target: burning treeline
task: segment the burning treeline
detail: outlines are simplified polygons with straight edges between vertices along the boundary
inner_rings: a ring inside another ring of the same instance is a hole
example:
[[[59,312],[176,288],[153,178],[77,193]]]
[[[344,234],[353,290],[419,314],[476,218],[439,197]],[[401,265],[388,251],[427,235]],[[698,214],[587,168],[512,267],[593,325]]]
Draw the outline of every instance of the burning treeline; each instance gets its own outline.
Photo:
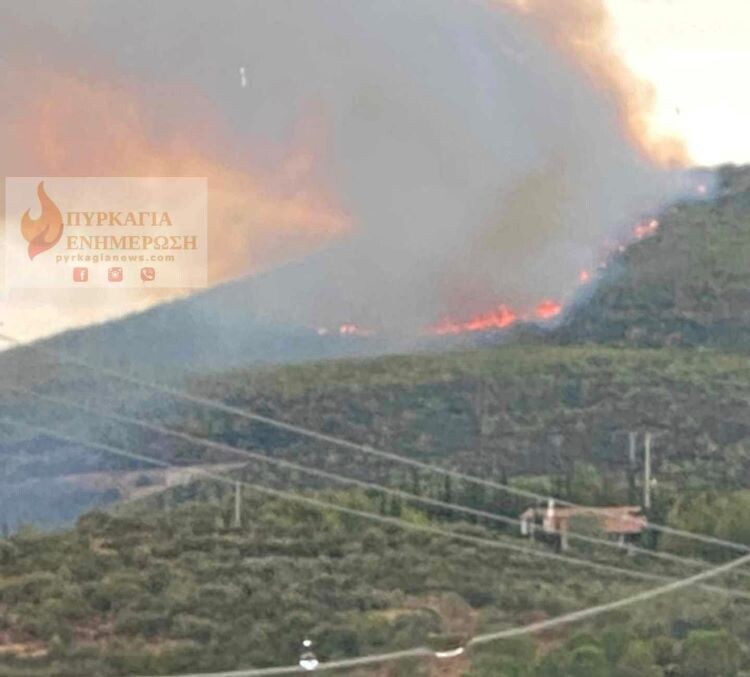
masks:
[[[5,175],[207,175],[210,194],[210,275],[215,283],[317,254],[252,281],[248,301],[268,320],[306,325],[408,331],[437,326],[448,331],[509,324],[522,317],[553,318],[578,285],[582,272],[594,269],[603,241],[619,237],[679,194],[681,182],[667,169],[688,161],[679,142],[652,138],[648,125],[649,91],[632,77],[613,50],[608,18],[602,0],[436,0],[432,3],[319,0],[309,3],[263,2],[228,5],[166,0],[151,7],[158,33],[145,32],[136,55],[123,42],[102,42],[103,28],[136,25],[139,17],[128,6],[88,5],[75,30],[77,50],[65,51],[55,34],[54,5],[24,11],[52,13],[36,28],[50,39],[29,41],[23,16],[0,26],[14,66],[3,77],[3,86],[15,95],[4,115],[12,120],[12,135],[3,131]],[[187,48],[184,35],[200,35],[200,49]]]

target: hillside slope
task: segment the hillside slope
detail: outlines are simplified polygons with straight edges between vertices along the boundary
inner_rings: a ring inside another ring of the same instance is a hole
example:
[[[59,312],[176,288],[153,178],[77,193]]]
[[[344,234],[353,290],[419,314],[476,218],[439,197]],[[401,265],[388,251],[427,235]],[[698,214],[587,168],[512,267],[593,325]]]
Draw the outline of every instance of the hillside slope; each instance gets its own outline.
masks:
[[[750,170],[724,169],[717,200],[678,206],[664,216],[658,234],[634,244],[609,266],[600,284],[558,332],[480,349],[259,367],[260,363],[367,354],[388,349],[375,340],[317,335],[313,331],[265,326],[251,318],[244,281],[109,324],[64,334],[45,343],[97,363],[145,373],[147,379],[177,378],[193,392],[326,433],[490,479],[589,504],[641,502],[643,431],[654,433],[652,520],[750,544],[750,362],[742,350],[748,344],[750,276],[742,264],[750,219]],[[414,535],[246,493],[244,525],[231,527],[232,496],[210,481],[157,492],[139,504],[113,507],[109,514],[89,513],[71,530],[43,536],[28,528],[0,541],[0,673],[13,677],[76,677],[232,669],[294,662],[301,638],[310,634],[325,659],[416,646],[457,628],[450,623],[460,617],[464,632],[524,623],[643,589],[619,576],[597,578],[565,565]],[[695,590],[573,631],[502,645],[431,674],[447,677],[529,677],[738,675],[750,669],[746,604]],[[515,516],[529,504],[501,489],[487,490],[318,442],[74,367],[25,347],[0,355],[4,379],[76,404],[145,418],[198,436],[434,498]],[[105,469],[135,469],[132,463],[12,425],[0,425],[0,526],[69,524],[84,510],[121,499],[117,491],[81,491],[65,477]],[[181,464],[238,461],[180,439],[108,420],[105,416],[2,391],[1,415]],[[256,460],[241,471],[249,482],[311,492],[377,513],[498,538],[498,531],[485,525],[466,526],[441,510],[417,510],[396,500],[355,492]],[[726,560],[728,552],[671,538],[650,538],[642,545],[710,560]],[[683,567],[596,553],[605,560],[662,574],[687,575]],[[425,667],[409,662],[365,674],[398,677],[427,674]],[[636,464],[628,462],[628,434],[639,432]]]
[[[654,472],[660,483],[655,505],[663,518],[678,492],[716,488],[739,489],[750,484],[750,364],[743,355],[683,349],[633,349],[602,347],[509,346],[468,352],[333,361],[264,369],[248,368],[193,379],[186,385],[193,392],[330,434],[501,481],[540,482],[550,490],[590,503],[631,500],[639,496],[629,487],[628,432],[639,431],[639,460],[644,430],[654,433]],[[77,393],[73,403],[138,416],[197,435],[367,479],[412,486],[416,478],[400,466],[322,444],[240,418],[76,369],[59,384],[46,387],[45,394],[68,398],[73,377]],[[13,419],[49,426],[75,436],[108,442],[177,462],[237,461],[179,440],[68,407],[5,394],[0,395],[3,411]],[[123,461],[41,435],[4,425],[0,461],[6,479],[17,484],[35,478],[48,488],[56,475],[123,467]],[[51,515],[76,513],[64,505],[75,496],[63,495],[57,509],[55,492],[40,492],[6,491],[5,516],[14,524],[40,512]]]
[[[244,525],[231,527],[232,498],[211,482],[181,489],[168,512],[151,502],[120,515],[89,514],[72,531],[47,537],[26,531],[0,544],[0,672],[7,677],[110,677],[140,674],[173,674],[295,664],[303,637],[310,637],[320,658],[326,660],[424,646],[454,648],[476,633],[524,624],[639,592],[651,584],[615,573],[593,572],[570,564],[371,523],[352,516],[309,509],[246,492]],[[454,661],[408,660],[344,674],[375,677],[577,677],[599,675],[694,677],[695,656],[690,647],[700,639],[714,664],[729,655],[727,677],[749,663],[742,653],[748,637],[748,603],[695,589],[609,615],[601,621],[491,646]],[[377,513],[377,503],[364,495],[340,493],[327,499]],[[409,507],[390,505],[387,512],[411,523],[426,524],[427,516]],[[614,554],[611,563],[656,573],[664,567]],[[463,524],[463,532],[492,539],[492,532]]]
[[[659,345],[681,343],[689,345],[744,346],[750,342],[750,197],[750,167],[725,167],[717,171],[718,188],[713,198],[679,204],[666,212],[655,235],[636,242],[614,257],[589,294],[583,293],[561,330],[546,338],[570,343],[591,341],[626,342],[635,345]],[[83,355],[92,362],[149,371],[154,368],[184,376],[186,370],[208,371],[252,364],[287,363],[348,356],[368,356],[391,352],[493,343],[500,341],[544,341],[546,334],[533,326],[509,332],[489,332],[461,337],[419,337],[400,342],[391,337],[339,335],[335,330],[321,337],[315,327],[277,325],[258,317],[252,300],[257,289],[278,286],[288,273],[309,265],[315,256],[255,278],[244,278],[110,322],[66,332],[40,342],[41,346]],[[39,356],[30,348],[22,347],[0,354],[0,366],[22,372],[27,364],[31,370]]]
[[[724,167],[718,171],[717,193],[714,199],[675,206],[661,216],[659,227],[655,234],[631,245],[612,261],[595,290],[571,312],[559,335],[566,342],[594,341],[621,342],[633,345],[707,345],[746,349],[750,347],[750,167]]]
[[[569,313],[566,323],[553,333],[537,329],[497,334],[438,338],[421,349],[445,350],[475,343],[508,344],[482,350],[363,361],[332,361],[259,372],[261,365],[369,356],[399,349],[378,337],[319,335],[312,329],[267,325],[252,315],[252,280],[242,280],[114,322],[69,332],[40,343],[41,347],[69,352],[93,363],[144,374],[146,379],[181,381],[216,397],[354,439],[503,479],[527,475],[552,477],[559,491],[570,491],[577,463],[622,479],[628,431],[648,429],[659,435],[655,471],[678,487],[742,486],[750,480],[750,428],[747,360],[739,353],[750,341],[750,271],[746,266],[750,229],[750,168],[723,168],[716,198],[677,206],[664,215],[656,235],[634,243],[612,261],[588,297]],[[296,441],[267,429],[248,432],[239,423],[190,409],[38,352],[34,344],[0,353],[4,382],[36,388],[74,402],[89,402],[140,414],[169,416],[174,423],[267,451],[280,449],[292,456],[313,453]],[[9,428],[0,444],[1,500],[5,523],[65,524],[92,504],[117,498],[112,492],[80,492],[56,476],[123,466],[83,448]],[[29,422],[64,423],[74,432],[98,438],[103,432],[131,445],[176,451],[174,443],[127,430],[22,396],[2,395],[5,413]],[[692,346],[733,349],[735,355],[685,350]],[[641,351],[642,346],[673,346],[663,351]],[[200,462],[194,449],[187,455]]]

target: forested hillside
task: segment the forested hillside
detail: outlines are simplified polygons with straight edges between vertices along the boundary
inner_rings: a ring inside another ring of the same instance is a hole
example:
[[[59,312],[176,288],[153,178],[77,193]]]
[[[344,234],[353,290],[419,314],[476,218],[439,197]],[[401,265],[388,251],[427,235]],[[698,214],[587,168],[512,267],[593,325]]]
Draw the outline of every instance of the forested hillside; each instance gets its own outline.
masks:
[[[628,432],[654,432],[654,476],[659,480],[655,509],[664,518],[679,492],[716,489],[739,490],[748,485],[750,445],[750,366],[742,355],[680,349],[655,350],[584,347],[507,347],[446,355],[382,358],[369,362],[341,361],[265,370],[239,370],[189,383],[190,390],[277,418],[419,459],[506,481],[537,484],[588,504],[639,498],[640,464],[634,469],[628,463]],[[75,400],[67,400],[67,386],[41,391],[69,402],[106,411],[128,412],[212,439],[362,477],[410,483],[414,480],[403,468],[350,451],[339,450],[233,416],[110,379],[105,389],[99,376],[79,369],[74,377],[79,394]],[[45,495],[44,488],[60,475],[133,465],[75,445],[5,425],[3,464],[5,480],[16,484],[31,481],[41,483],[34,509],[71,516],[67,501],[92,501],[86,494]],[[87,439],[108,441],[157,454],[168,461],[236,460],[168,437],[111,421],[67,405],[34,401],[30,411],[29,398],[3,393],[3,410],[16,420],[44,424]],[[25,518],[14,493],[7,492],[4,515],[13,524]]]
[[[658,231],[617,253],[555,332],[522,327],[516,332],[432,338],[420,347],[438,352],[469,344],[501,344],[500,349],[433,357],[428,354],[367,362],[314,363],[297,371],[285,367],[254,376],[260,364],[380,353],[399,349],[378,337],[319,335],[309,329],[267,326],[252,316],[252,280],[240,281],[111,323],[70,332],[38,344],[43,349],[62,350],[92,363],[203,389],[290,420],[311,422],[359,439],[504,477],[532,473],[562,477],[569,486],[573,464],[580,461],[610,471],[624,460],[627,431],[648,429],[658,434],[655,462],[661,479],[673,478],[682,486],[745,486],[748,432],[745,360],[712,352],[611,352],[590,344],[744,350],[750,335],[750,273],[747,266],[750,238],[750,168],[726,167],[718,170],[715,195],[675,206],[662,216]],[[112,501],[116,491],[74,491],[58,476],[110,467],[112,463],[72,445],[9,429],[0,449],[5,522],[65,523],[95,502]],[[0,353],[0,362],[6,382],[56,393],[74,403],[86,399],[148,412],[170,410],[170,401],[153,406],[150,394],[61,361],[32,344]],[[2,395],[10,413],[38,421],[75,416],[73,411],[36,414],[45,408],[30,397]],[[294,441],[264,430],[248,441],[263,448],[291,445]],[[232,440],[233,422],[212,421],[218,434]],[[177,421],[208,414],[182,410]],[[93,424],[77,419],[84,433]]]
[[[381,358],[373,361],[336,361],[264,370],[235,370],[215,377],[197,378],[186,385],[190,390],[248,409],[365,444],[505,482],[532,483],[588,504],[639,498],[643,432],[654,433],[655,510],[664,518],[680,492],[717,489],[740,490],[748,485],[750,469],[750,365],[742,355],[680,349],[649,350],[594,347],[505,347],[441,355]],[[62,397],[62,405],[35,400],[3,392],[3,410],[14,419],[49,426],[86,439],[107,441],[156,454],[170,462],[229,461],[238,460],[170,437],[108,420],[105,416],[63,404],[94,407],[96,411],[128,413],[212,439],[362,477],[401,482],[411,487],[414,478],[401,467],[357,452],[341,450],[201,406],[78,369],[72,377],[80,395],[70,401],[67,385],[43,389],[43,394]],[[5,425],[3,465],[7,481],[44,480],[67,473],[82,473],[98,467],[121,468],[133,465],[71,444]],[[632,468],[628,461],[628,432],[639,432],[638,467]],[[14,515],[14,503],[5,506],[6,515]],[[54,495],[47,509],[55,511]]]
[[[750,341],[750,167],[725,167],[717,171],[716,196],[711,200],[689,202],[672,207],[660,216],[658,231],[634,244],[614,258],[591,296],[586,298],[571,314],[560,334],[565,341],[621,342],[633,345],[704,345],[748,349]]]
[[[81,519],[76,529],[48,537],[26,530],[0,544],[0,671],[8,677],[64,677],[162,674],[295,664],[303,637],[312,638],[319,657],[326,660],[418,646],[453,647],[478,632],[524,624],[624,596],[654,584],[550,560],[372,524],[360,518],[312,510],[245,492],[243,526],[232,526],[232,498],[215,483],[203,482],[112,515],[93,513]],[[439,662],[411,659],[368,670],[344,671],[348,674],[402,677],[433,674],[479,677],[675,676],[736,675],[747,663],[748,602],[696,589],[608,615],[599,621],[489,645],[457,660]],[[342,492],[322,494],[328,500],[382,515],[383,509],[373,497]],[[604,559],[622,567],[686,576],[684,566],[662,566],[616,554]],[[385,512],[414,524],[429,524],[427,515],[405,505],[390,504]],[[463,533],[494,538],[486,528],[462,525]],[[722,581],[739,586],[747,579]]]
[[[207,480],[176,487],[146,473],[147,464],[104,453],[84,442],[102,442],[176,465],[245,463],[232,474],[254,483],[324,498],[391,517],[523,544],[516,531],[475,519],[470,526],[450,509],[429,508],[276,466],[262,458],[298,463],[435,500],[516,517],[531,503],[504,490],[506,486],[592,505],[642,503],[644,433],[652,435],[652,521],[750,545],[750,365],[746,351],[750,329],[750,274],[746,266],[750,229],[750,169],[724,168],[716,198],[677,206],[663,215],[659,229],[614,258],[593,290],[557,332],[482,337],[501,344],[477,349],[353,359],[341,355],[384,350],[383,345],[253,326],[244,309],[221,324],[211,321],[226,313],[211,300],[223,296],[241,307],[242,284],[115,323],[64,335],[43,344],[151,381],[165,380],[194,394],[419,461],[476,475],[499,485],[490,489],[299,435],[62,361],[27,346],[0,355],[5,383],[23,390],[0,390],[0,525],[6,537],[0,539],[0,674],[10,677],[156,674],[294,663],[303,636],[311,636],[324,659],[406,648],[547,617],[643,589],[648,584],[548,560],[395,529],[324,511],[304,509],[245,490],[242,526],[232,525],[232,496]],[[490,646],[446,667],[413,661],[361,674],[493,677],[733,677],[750,672],[746,601],[697,589],[579,627]],[[733,556],[726,548],[650,533],[640,538],[642,547],[717,563]],[[695,569],[576,546],[572,554],[659,575],[686,576]],[[252,452],[256,460],[107,417],[114,412]],[[125,470],[149,497],[120,505]],[[24,524],[66,526],[94,505],[109,505],[107,512],[88,512],[71,529],[45,535]],[[79,481],[103,469],[116,479],[109,488]],[[260,366],[295,354],[295,358],[336,357],[303,364]],[[719,582],[749,591],[746,574]],[[636,458],[629,457],[629,434],[636,433]],[[538,542],[532,547],[552,554],[554,542]],[[23,391],[26,387],[54,400],[42,401]],[[63,441],[38,426],[72,437]],[[160,341],[143,339],[155,327]]]

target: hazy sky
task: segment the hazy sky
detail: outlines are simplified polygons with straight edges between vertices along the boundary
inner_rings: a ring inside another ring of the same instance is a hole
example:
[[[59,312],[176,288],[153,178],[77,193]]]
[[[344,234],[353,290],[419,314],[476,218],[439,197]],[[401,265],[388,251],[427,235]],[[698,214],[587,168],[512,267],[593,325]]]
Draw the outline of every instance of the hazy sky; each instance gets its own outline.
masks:
[[[618,45],[626,61],[636,73],[654,85],[657,99],[654,120],[656,127],[677,134],[685,139],[693,159],[700,164],[713,164],[729,162],[744,163],[750,161],[750,135],[747,131],[750,114],[750,89],[747,85],[750,68],[750,3],[745,0],[607,0],[618,30]]]

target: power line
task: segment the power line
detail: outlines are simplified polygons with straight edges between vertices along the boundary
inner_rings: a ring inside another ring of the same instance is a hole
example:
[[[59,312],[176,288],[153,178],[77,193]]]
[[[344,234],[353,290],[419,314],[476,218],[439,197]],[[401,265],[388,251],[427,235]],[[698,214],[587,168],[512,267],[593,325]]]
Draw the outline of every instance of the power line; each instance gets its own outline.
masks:
[[[261,423],[319,441],[386,459],[446,476],[492,488],[497,490],[535,500],[547,500],[552,497],[513,487],[413,459],[340,438],[253,412],[156,383],[137,378],[106,367],[94,365],[62,351],[52,350],[33,344],[30,349],[39,351],[68,363],[111,376],[119,380],[141,387],[145,387],[170,396],[238,416],[247,420]],[[678,529],[650,522],[646,525],[648,529],[731,549],[736,551],[750,553],[750,546],[736,542]],[[591,508],[561,499],[555,499],[558,504],[576,508],[583,511]],[[6,334],[0,333],[0,338],[20,346],[20,341]]]
[[[521,520],[497,513],[485,511],[416,494],[370,482],[268,456],[264,454],[153,424],[142,419],[123,415],[55,397],[41,394],[28,389],[11,386],[0,386],[0,389],[19,394],[31,396],[42,401],[65,407],[74,408],[94,415],[151,430],[165,435],[172,436],[208,448],[235,455],[253,459],[270,465],[274,465],[337,482],[398,497],[402,499],[470,515],[513,526],[521,526]],[[670,553],[655,551],[631,545],[630,550],[642,555],[684,565],[695,566],[703,569],[710,568],[710,564],[702,560],[678,556]],[[568,538],[620,550],[622,546],[611,541],[569,531]],[[740,571],[744,576],[750,576],[750,572]],[[554,529],[553,533],[560,535],[560,531]]]
[[[534,623],[523,627],[479,635],[470,640],[468,645],[473,646],[495,641],[499,639],[506,639],[525,634],[529,634],[585,619],[641,602],[697,584],[728,572],[750,562],[749,554],[724,564],[681,580],[674,581],[658,588],[641,592],[629,597],[570,613],[556,618]]]
[[[641,602],[697,584],[708,590],[714,587],[702,585],[704,581],[717,577],[750,562],[750,553],[733,561],[683,579],[673,580],[659,587],[614,601],[569,613],[556,618],[505,630],[477,635],[466,643],[468,648],[490,642],[536,632],[594,617],[601,614]],[[282,499],[340,512],[411,530],[443,536],[472,543],[537,555],[567,562],[582,562],[573,558],[528,549],[487,539],[455,533],[394,518],[382,516],[300,495],[242,482],[253,490]],[[48,428],[0,418],[2,423],[24,427],[48,434],[62,440],[103,450],[118,455],[167,468],[176,467],[164,461],[100,443],[93,443],[62,434]],[[435,652],[427,648],[419,647],[411,650],[322,663],[315,669],[321,671],[366,665],[412,657],[427,657],[436,656]],[[296,666],[204,674],[182,675],[178,677],[259,677],[288,674],[303,671]],[[653,580],[669,580],[668,577],[616,569],[605,565],[596,564],[596,568],[615,571]],[[235,485],[235,481],[200,468],[198,472],[214,480]]]
[[[475,636],[466,643],[466,649],[496,641],[527,635],[589,619],[603,614],[650,600],[697,584],[709,579],[723,574],[750,562],[750,553],[725,564],[687,578],[674,581],[665,585],[610,602],[590,607],[539,622]],[[379,663],[413,657],[436,657],[436,652],[423,647],[390,654],[371,655],[359,658],[320,663],[316,668],[318,672]],[[172,677],[266,677],[304,672],[298,665],[284,667],[241,670],[217,673],[195,673],[183,675],[176,675]]]
[[[317,672],[360,667],[411,658],[435,658],[435,652],[425,647],[419,647],[397,652],[377,654],[356,658],[338,660],[318,664],[313,672]],[[278,675],[284,675],[308,672],[298,665],[281,667],[241,670],[216,673],[196,673],[176,675],[172,677],[272,677]]]
[[[514,544],[504,540],[495,540],[461,533],[369,512],[336,504],[320,499],[237,480],[212,472],[201,467],[193,468],[195,472],[208,478],[234,487],[238,483],[254,491],[272,496],[280,499],[312,506],[319,509],[331,510],[409,530],[421,532],[462,541],[476,545],[506,550],[610,573],[659,582],[680,580],[671,576],[655,574],[617,567],[613,565],[571,557],[543,550],[534,549]],[[102,443],[79,438],[62,433],[48,427],[0,417],[0,423],[25,428],[49,435],[66,442],[104,451],[112,454],[165,468],[181,468],[166,461]],[[720,593],[743,599],[750,599],[750,592],[714,586],[703,586],[707,591]]]

